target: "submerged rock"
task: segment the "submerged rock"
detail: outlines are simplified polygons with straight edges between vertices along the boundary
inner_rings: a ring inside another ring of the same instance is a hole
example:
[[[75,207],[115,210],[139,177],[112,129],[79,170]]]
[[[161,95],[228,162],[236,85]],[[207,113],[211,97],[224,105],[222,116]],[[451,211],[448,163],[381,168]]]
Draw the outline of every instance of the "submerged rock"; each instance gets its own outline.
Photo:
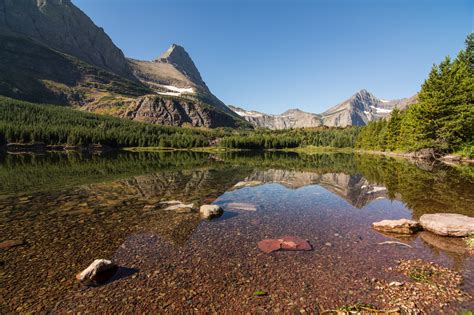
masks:
[[[474,233],[474,217],[470,217],[463,215],[459,214],[447,213],[439,213],[435,214],[425,214],[420,217],[420,222],[424,230],[430,231],[438,235],[444,236],[463,237],[468,236]]]
[[[111,279],[118,269],[118,266],[109,260],[101,259],[96,259],[94,262],[81,272],[76,275],[76,279],[82,283],[86,285],[99,285],[104,283]]]
[[[191,212],[194,208],[194,204],[192,203],[188,204],[184,204],[183,202],[175,200],[171,200],[173,201],[168,201],[160,202],[159,205],[161,205],[164,209],[165,210],[169,211],[184,212]]]
[[[266,239],[261,241],[257,243],[258,248],[265,253],[269,253],[280,250],[297,251],[308,251],[313,249],[312,245],[306,240],[293,236],[286,236],[276,239]]]
[[[25,244],[25,241],[23,240],[8,240],[0,242],[0,249],[8,249],[13,247],[20,246]]]
[[[220,206],[216,205],[202,205],[200,208],[200,213],[202,218],[209,219],[216,218],[222,215],[223,214],[223,210]]]
[[[257,209],[256,205],[248,203],[240,203],[234,202],[232,203],[228,203],[224,206],[227,208],[233,210],[252,211],[256,211]]]
[[[408,234],[412,234],[422,230],[421,224],[416,221],[405,219],[401,219],[397,220],[383,220],[372,224],[373,228],[378,231],[387,233]]]
[[[440,236],[433,233],[426,231],[420,233],[421,239],[428,244],[432,246],[441,250],[458,254],[464,254],[469,253],[469,247],[464,239],[460,238],[453,238]]]
[[[244,181],[238,182],[238,183],[234,185],[233,189],[238,189],[246,187],[253,187],[258,186],[263,184],[263,182],[261,181],[253,180],[251,181]]]

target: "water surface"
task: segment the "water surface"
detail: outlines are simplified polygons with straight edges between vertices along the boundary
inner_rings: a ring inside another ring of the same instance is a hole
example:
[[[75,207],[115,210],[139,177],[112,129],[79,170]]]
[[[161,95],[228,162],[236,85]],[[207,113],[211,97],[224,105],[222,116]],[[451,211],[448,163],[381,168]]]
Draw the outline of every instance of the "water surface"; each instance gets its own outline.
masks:
[[[397,260],[421,258],[459,271],[466,279],[462,289],[474,295],[474,260],[464,252],[463,247],[445,243],[445,239],[424,233],[402,240],[413,248],[377,244],[394,238],[372,231],[371,223],[382,219],[417,218],[425,213],[450,212],[474,216],[474,184],[472,169],[438,165],[420,166],[386,157],[339,154],[302,155],[275,153],[237,153],[218,155],[183,152],[162,153],[119,153],[89,156],[73,154],[9,155],[0,156],[0,240],[23,239],[26,245],[0,251],[0,313],[47,311],[81,311],[98,312],[154,310],[171,312],[182,311],[295,311],[334,307],[359,302],[371,303],[382,308],[387,306],[371,280],[406,281],[400,274],[386,272]],[[111,282],[101,287],[85,289],[76,283],[73,276],[96,258],[112,259],[123,267]],[[177,200],[198,205],[212,203],[221,205],[226,213],[217,220],[203,221],[196,212],[182,213],[153,209],[147,206],[170,200]],[[280,252],[264,255],[255,244],[264,238],[276,238],[284,235],[293,235],[308,239],[315,249],[310,252]],[[452,302],[451,310],[474,307],[472,300]],[[269,292],[266,297],[255,297],[254,291]]]

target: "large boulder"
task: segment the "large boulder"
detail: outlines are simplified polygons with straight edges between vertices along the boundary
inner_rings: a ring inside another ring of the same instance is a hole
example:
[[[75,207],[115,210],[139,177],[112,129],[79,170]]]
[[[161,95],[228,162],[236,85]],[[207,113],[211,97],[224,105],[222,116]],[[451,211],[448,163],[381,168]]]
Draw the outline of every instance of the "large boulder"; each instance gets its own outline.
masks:
[[[435,214],[426,214],[422,215],[420,219],[420,223],[425,230],[430,231],[434,233],[442,236],[463,237],[474,234],[474,217],[470,217],[463,215],[459,214],[445,213],[439,213]]]
[[[200,207],[200,211],[201,217],[202,217],[206,219],[210,219],[218,217],[222,215],[223,214],[223,210],[220,206],[216,205],[203,205]]]
[[[108,281],[115,274],[118,269],[118,266],[110,260],[102,259],[96,259],[94,262],[81,272],[76,275],[76,279],[82,283],[90,286],[99,285],[104,283]]]
[[[412,234],[422,230],[421,226],[417,221],[406,219],[401,219],[397,220],[383,220],[372,224],[373,228],[378,231],[386,233],[407,234]]]

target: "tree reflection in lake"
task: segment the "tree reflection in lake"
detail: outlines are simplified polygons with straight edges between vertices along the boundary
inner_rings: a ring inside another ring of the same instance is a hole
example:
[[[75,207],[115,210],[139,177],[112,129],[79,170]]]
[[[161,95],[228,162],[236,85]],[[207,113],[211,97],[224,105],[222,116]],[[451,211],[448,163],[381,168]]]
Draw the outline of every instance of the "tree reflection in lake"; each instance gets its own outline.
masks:
[[[338,244],[331,235],[345,231],[348,241],[368,245],[384,238],[370,229],[370,223],[376,219],[401,216],[417,216],[429,212],[454,212],[474,215],[474,183],[469,174],[448,166],[436,166],[427,171],[405,161],[382,157],[348,154],[327,154],[303,155],[268,152],[262,154],[250,153],[233,153],[218,155],[184,152],[150,153],[128,153],[122,152],[101,156],[87,156],[74,154],[10,155],[0,157],[0,228],[3,239],[23,239],[27,245],[1,251],[0,313],[52,310],[59,300],[75,290],[74,274],[95,259],[116,257],[136,269],[164,271],[161,263],[153,264],[153,254],[167,254],[167,265],[185,264],[184,253],[189,252],[202,260],[192,268],[198,268],[213,259],[228,260],[225,264],[245,264],[245,257],[254,257],[254,243],[268,234],[287,233],[288,228],[310,239]],[[179,213],[146,207],[166,200],[177,200],[198,205],[214,202],[224,204],[231,202],[252,204],[256,211],[238,211],[214,223],[202,222],[197,212]],[[354,245],[356,249],[346,253],[336,250],[319,259],[331,265],[338,256],[361,254],[366,248]],[[415,243],[421,256],[430,256],[428,246],[419,239]],[[210,244],[219,244],[232,252],[208,252]],[[465,273],[472,260],[463,261],[457,268]],[[302,269],[311,267],[311,260],[298,261]],[[441,248],[440,260],[446,259],[447,252]],[[143,235],[151,235],[152,239],[140,243]],[[212,289],[226,290],[221,282]],[[362,274],[369,276],[372,271],[363,269]],[[142,259],[138,262],[131,257],[131,253]],[[327,301],[332,299],[329,287]],[[130,244],[143,247],[129,248]],[[122,278],[118,283],[130,281]],[[374,265],[383,264],[377,260]]]

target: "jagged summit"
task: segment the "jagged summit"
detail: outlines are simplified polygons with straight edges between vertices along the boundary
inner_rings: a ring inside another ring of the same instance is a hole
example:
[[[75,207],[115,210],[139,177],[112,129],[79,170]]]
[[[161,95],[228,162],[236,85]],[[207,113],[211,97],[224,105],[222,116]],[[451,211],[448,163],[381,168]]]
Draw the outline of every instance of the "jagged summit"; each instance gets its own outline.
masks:
[[[174,65],[177,69],[194,83],[197,85],[207,88],[207,87],[200,74],[196,66],[190,56],[182,46],[176,44],[172,44],[168,49],[155,60],[155,62],[166,63]]]
[[[183,47],[177,44],[173,43],[170,47],[157,58],[157,60],[162,61],[168,61],[172,59],[176,56],[182,55],[186,55],[188,59],[189,58],[191,58],[189,56]]]

